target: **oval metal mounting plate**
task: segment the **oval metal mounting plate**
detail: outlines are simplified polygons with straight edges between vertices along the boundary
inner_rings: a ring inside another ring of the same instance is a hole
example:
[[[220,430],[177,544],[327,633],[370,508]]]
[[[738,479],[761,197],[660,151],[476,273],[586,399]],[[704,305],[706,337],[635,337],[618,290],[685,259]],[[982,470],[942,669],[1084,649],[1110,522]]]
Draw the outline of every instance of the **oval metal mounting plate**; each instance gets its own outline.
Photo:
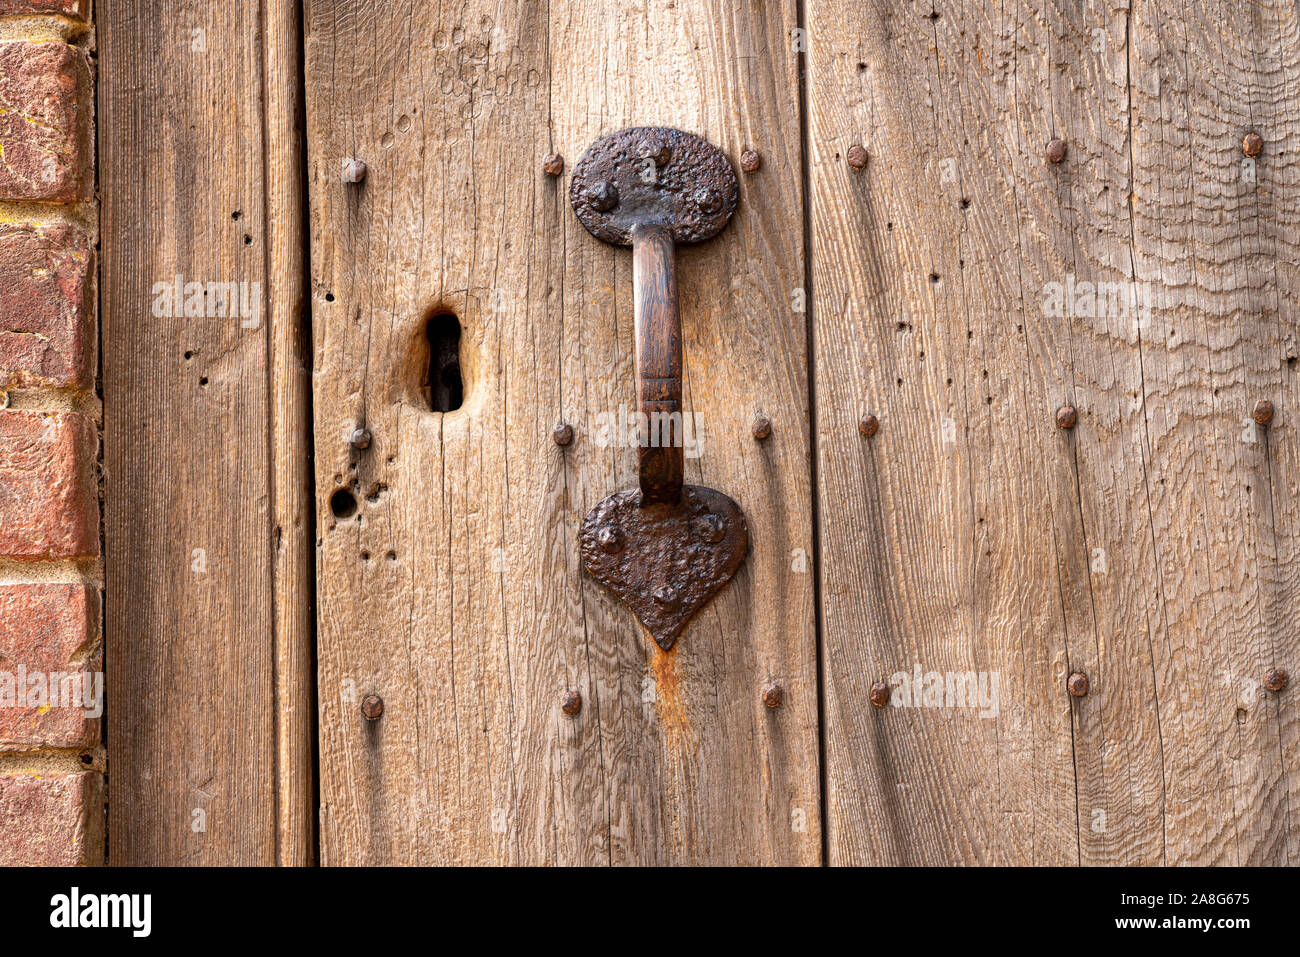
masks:
[[[676,129],[633,127],[596,142],[575,166],[569,198],[579,219],[593,236],[610,244],[633,247],[637,392],[643,428],[677,417],[667,443],[642,433],[638,467],[640,488],[612,494],[587,514],[579,535],[584,567],[628,606],[664,651],[671,650],[690,618],[730,581],[748,554],[748,527],[742,508],[720,491],[682,484],[681,331],[675,267],[675,245],[702,242],[722,232],[738,206],[739,188],[735,174],[724,154],[702,138]]]
[[[575,167],[570,186],[570,201],[580,221],[593,236],[613,245],[630,246],[632,227],[656,222],[669,228],[676,245],[693,244],[712,238],[725,227],[738,206],[739,186],[733,169],[722,151],[698,136],[673,128],[630,128],[603,138],[588,149]],[[609,184],[616,192],[616,203],[604,212],[594,200],[600,184]]]

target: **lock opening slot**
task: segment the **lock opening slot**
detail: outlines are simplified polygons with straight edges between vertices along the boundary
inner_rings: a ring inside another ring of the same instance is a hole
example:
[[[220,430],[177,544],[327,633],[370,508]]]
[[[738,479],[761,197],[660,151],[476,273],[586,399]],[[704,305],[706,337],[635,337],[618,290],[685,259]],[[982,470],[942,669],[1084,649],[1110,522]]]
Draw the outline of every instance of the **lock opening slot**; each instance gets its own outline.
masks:
[[[431,411],[447,413],[458,409],[463,405],[464,393],[460,357],[461,326],[457,316],[448,312],[438,312],[426,324],[426,334],[430,348],[429,365],[423,387],[423,393]]]

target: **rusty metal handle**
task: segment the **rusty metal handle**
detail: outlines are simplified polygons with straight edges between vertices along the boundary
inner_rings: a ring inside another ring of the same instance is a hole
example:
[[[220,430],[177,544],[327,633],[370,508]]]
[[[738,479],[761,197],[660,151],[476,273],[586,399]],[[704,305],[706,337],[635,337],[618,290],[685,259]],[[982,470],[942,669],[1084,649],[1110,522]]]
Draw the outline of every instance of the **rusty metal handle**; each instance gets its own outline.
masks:
[[[592,575],[626,603],[663,651],[670,651],[692,615],[724,587],[740,567],[748,551],[748,529],[743,510],[725,494],[707,487],[683,485],[682,343],[675,261],[677,245],[704,242],[722,231],[737,207],[739,192],[734,172],[722,152],[698,136],[667,128],[632,128],[606,137],[593,144],[576,166],[569,190],[574,212],[590,234],[605,242],[633,248],[637,399],[639,415],[638,488],[614,493],[590,509],[578,535],[584,564]]]
[[[669,228],[659,224],[638,224],[632,228],[634,297],[634,326],[636,341],[636,380],[641,429],[647,430],[640,437],[638,460],[639,483],[645,504],[660,502],[674,504],[680,500],[683,481],[682,367],[681,331],[675,268],[675,245]]]

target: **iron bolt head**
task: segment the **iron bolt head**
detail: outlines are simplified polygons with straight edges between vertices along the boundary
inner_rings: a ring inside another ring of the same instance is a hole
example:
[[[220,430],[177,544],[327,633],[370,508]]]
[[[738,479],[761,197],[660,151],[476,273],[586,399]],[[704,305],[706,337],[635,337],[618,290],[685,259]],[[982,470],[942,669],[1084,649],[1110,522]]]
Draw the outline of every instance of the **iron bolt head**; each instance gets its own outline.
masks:
[[[877,417],[873,414],[868,414],[861,417],[858,424],[858,429],[861,435],[868,438],[873,437],[879,430],[880,423]]]
[[[619,201],[619,195],[616,187],[607,180],[601,180],[592,186],[589,193],[590,205],[599,212],[606,212],[615,207]]]
[[[570,716],[575,716],[581,711],[582,705],[582,697],[579,691],[575,690],[568,690],[563,695],[561,707],[564,714]]]
[[[559,446],[566,447],[572,443],[574,436],[574,432],[573,428],[570,424],[561,422],[555,425],[552,434],[553,441]]]
[[[891,695],[891,687],[885,682],[881,681],[872,684],[870,691],[870,700],[873,705],[878,708],[883,708],[889,703]]]
[[[607,553],[615,553],[621,551],[625,544],[623,532],[616,526],[607,525],[601,527],[597,535],[598,545]]]
[[[1252,415],[1253,420],[1260,425],[1267,425],[1272,421],[1274,414],[1274,407],[1271,401],[1265,399],[1261,399],[1255,404]]]
[[[546,156],[543,164],[544,172],[551,177],[557,177],[561,175],[564,169],[564,161],[562,156],[553,153]]]
[[[758,171],[761,165],[761,158],[759,153],[753,150],[747,150],[741,153],[740,164],[744,173],[751,174]]]
[[[361,712],[365,720],[372,722],[377,720],[383,715],[384,709],[384,703],[382,698],[376,694],[369,694],[362,699],[361,706]]]
[[[1268,690],[1276,693],[1280,693],[1288,686],[1289,680],[1289,674],[1285,669],[1274,669],[1267,671],[1265,678],[1265,686]]]
[[[1089,681],[1086,675],[1081,672],[1072,672],[1067,679],[1067,690],[1072,697],[1080,698],[1087,695],[1089,691]]]
[[[1248,133],[1243,137],[1242,146],[1242,151],[1245,156],[1251,158],[1257,157],[1261,154],[1264,143],[1262,137],[1257,133],[1252,131]]]
[[[372,433],[367,428],[359,427],[352,432],[350,439],[350,445],[357,450],[363,450],[370,447],[372,440]]]
[[[362,160],[351,158],[344,161],[342,167],[342,180],[346,183],[359,183],[364,180],[367,172],[367,166]]]
[[[755,417],[752,428],[752,433],[754,438],[760,441],[768,439],[772,433],[772,424],[770,418],[765,415],[760,414]]]
[[[710,512],[693,519],[692,530],[696,536],[707,542],[716,544],[722,540],[725,535],[725,523],[721,516]]]
[[[860,170],[866,167],[868,162],[868,152],[863,146],[855,144],[848,149],[846,158],[849,166],[856,169]]]
[[[720,193],[715,190],[707,188],[700,188],[694,195],[694,200],[703,212],[712,214],[721,209],[722,203],[722,197]]]
[[[1065,159],[1067,152],[1067,144],[1062,139],[1056,138],[1052,138],[1048,143],[1045,151],[1047,160],[1054,164],[1060,164]]]
[[[681,599],[680,592],[676,587],[669,585],[663,585],[655,589],[653,593],[653,597],[658,604],[670,609],[675,609],[680,605]]]
[[[653,160],[656,166],[661,168],[667,165],[671,157],[671,151],[669,147],[661,141],[657,140],[647,144],[642,158],[648,158]]]
[[[764,705],[770,709],[775,709],[780,707],[783,703],[784,693],[782,686],[774,682],[770,682],[764,687],[762,695]]]
[[[1055,420],[1058,428],[1064,430],[1069,430],[1075,428],[1078,420],[1077,411],[1073,406],[1066,405],[1059,408],[1056,413]]]

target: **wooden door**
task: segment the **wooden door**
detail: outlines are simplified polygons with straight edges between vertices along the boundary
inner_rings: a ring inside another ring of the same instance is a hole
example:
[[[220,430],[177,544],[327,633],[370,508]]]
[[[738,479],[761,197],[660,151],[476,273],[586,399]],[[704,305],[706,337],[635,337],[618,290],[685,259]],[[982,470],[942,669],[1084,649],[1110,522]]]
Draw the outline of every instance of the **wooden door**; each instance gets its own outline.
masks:
[[[1295,8],[1286,4],[1194,6],[1171,14],[1159,4],[995,5],[983,3],[872,5],[816,0],[807,3],[810,203],[821,552],[829,863],[1163,864],[1295,862],[1300,834],[1285,809],[1300,780],[1294,700],[1265,690],[1266,675],[1298,653],[1295,414],[1279,413],[1267,428],[1251,420],[1257,400],[1288,405],[1295,369],[1293,208],[1296,197]],[[920,706],[872,709],[871,682],[922,674]],[[996,707],[958,707],[947,696],[949,674],[999,680]],[[877,413],[881,430],[868,444],[852,431],[859,410]],[[867,144],[872,161],[858,174],[841,160],[855,139]],[[1259,158],[1243,157],[1243,135],[1257,129],[1268,142]],[[1065,685],[1075,671],[1088,677],[1088,694],[1072,698]],[[938,707],[926,706],[931,674],[945,683]],[[1057,428],[1060,407],[1077,409],[1077,427]],[[1046,155],[1053,138],[1067,147],[1061,163]]]
[[[123,0],[100,19],[110,858],[122,862],[645,864],[1285,864],[1300,858],[1300,718],[1273,671],[1300,668],[1296,365],[1297,11],[1284,3],[1184,7],[903,2],[652,3],[310,0],[231,8]],[[631,255],[587,234],[567,198],[573,164],[594,141],[629,126],[674,126],[722,148],[740,175],[740,208],[722,236],[679,253],[686,403],[694,427],[685,480],[725,491],[748,515],[751,552],[737,576],[664,653],[581,565],[577,531],[591,506],[635,482]],[[267,323],[252,330],[179,320],[163,334],[147,315],[150,283],[180,271],[259,281]],[[220,56],[194,56],[199,29]]]
[[[791,291],[804,282],[795,4],[588,5],[310,2],[306,5],[306,49],[318,520],[321,858],[324,863],[815,863],[821,858],[813,565],[808,440],[804,315],[791,309]],[[587,510],[611,492],[635,486],[635,450],[610,440],[609,423],[634,407],[630,255],[591,238],[572,214],[565,176],[548,177],[541,160],[555,152],[573,162],[599,137],[631,125],[675,126],[699,133],[732,155],[756,146],[768,156],[763,172],[743,180],[740,208],[723,241],[680,254],[687,410],[693,412],[700,455],[687,458],[687,480],[725,490],[747,511],[752,550],[738,577],[697,618],[673,652],[662,653],[581,567],[576,532]],[[429,327],[458,322],[463,401],[455,411],[431,411]],[[372,693],[384,700],[381,720],[364,721],[357,700]],[[760,410],[776,423],[769,442],[754,440],[751,421]],[[763,687],[774,680],[786,689],[781,709],[764,707]],[[356,158],[367,164],[362,183],[342,182],[342,164]],[[577,437],[563,449],[551,437],[556,423],[571,423]],[[560,705],[567,690],[582,694],[582,712],[566,717]],[[361,452],[348,444],[358,426],[374,436]]]

